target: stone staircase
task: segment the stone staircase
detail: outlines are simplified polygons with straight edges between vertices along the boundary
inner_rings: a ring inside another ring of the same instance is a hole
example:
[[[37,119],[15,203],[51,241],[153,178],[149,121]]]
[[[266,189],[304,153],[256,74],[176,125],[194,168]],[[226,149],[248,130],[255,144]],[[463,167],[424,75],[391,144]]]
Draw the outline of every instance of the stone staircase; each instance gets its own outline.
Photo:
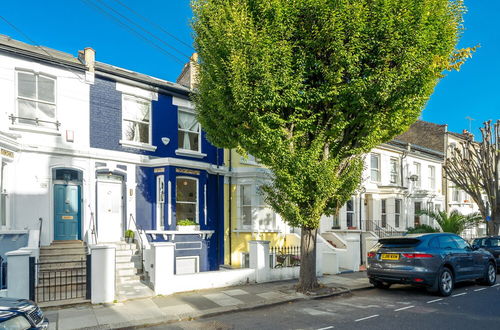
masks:
[[[140,252],[139,252],[135,243],[130,244],[123,242],[116,243],[112,243],[116,246],[116,300],[120,301],[153,296],[154,293],[148,286],[141,282],[141,278],[138,272],[142,272],[142,262]]]
[[[38,280],[36,284],[36,300],[42,302],[41,306],[69,304],[84,302],[86,301],[86,257],[87,251],[86,247],[82,241],[73,240],[75,241],[53,241],[51,245],[46,247],[41,247],[37,266]]]

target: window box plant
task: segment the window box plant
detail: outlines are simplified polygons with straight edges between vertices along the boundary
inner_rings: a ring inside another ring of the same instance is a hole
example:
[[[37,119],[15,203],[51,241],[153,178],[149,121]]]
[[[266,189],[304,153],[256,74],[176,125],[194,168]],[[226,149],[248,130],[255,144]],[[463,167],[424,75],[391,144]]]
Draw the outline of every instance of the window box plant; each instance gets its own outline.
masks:
[[[195,221],[187,219],[182,219],[184,220],[178,220],[177,223],[177,231],[185,232],[198,231],[200,230],[200,226]]]
[[[126,230],[125,235],[125,239],[127,243],[133,243],[134,241],[135,234],[134,231],[133,231],[129,229],[130,230]]]

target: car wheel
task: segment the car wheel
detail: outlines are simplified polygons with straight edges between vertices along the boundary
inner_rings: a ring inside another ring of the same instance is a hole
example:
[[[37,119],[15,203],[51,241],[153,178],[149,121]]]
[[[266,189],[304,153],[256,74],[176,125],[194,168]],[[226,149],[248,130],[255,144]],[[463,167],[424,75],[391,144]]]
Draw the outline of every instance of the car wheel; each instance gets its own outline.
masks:
[[[446,268],[443,268],[439,274],[438,283],[438,291],[441,296],[448,296],[452,293],[454,285],[454,282],[453,275],[450,269],[445,267]]]
[[[373,284],[376,288],[383,289],[389,289],[391,285],[392,284],[382,282],[380,281],[374,281]]]
[[[486,269],[486,273],[484,278],[481,282],[486,285],[491,286],[495,284],[496,282],[496,272],[495,265],[491,262],[489,262],[487,267]]]

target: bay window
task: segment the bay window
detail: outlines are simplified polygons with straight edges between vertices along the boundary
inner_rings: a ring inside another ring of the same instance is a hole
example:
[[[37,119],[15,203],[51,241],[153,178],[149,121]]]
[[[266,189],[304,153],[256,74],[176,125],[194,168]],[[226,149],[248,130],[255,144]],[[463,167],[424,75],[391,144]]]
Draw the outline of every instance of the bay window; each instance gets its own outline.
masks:
[[[245,230],[276,230],[276,219],[275,214],[271,207],[265,203],[264,196],[259,186],[250,184],[241,184],[239,191],[240,227]]]
[[[194,178],[184,177],[177,177],[176,184],[176,217],[177,221],[184,220],[191,220],[199,224],[198,211],[198,180]]]

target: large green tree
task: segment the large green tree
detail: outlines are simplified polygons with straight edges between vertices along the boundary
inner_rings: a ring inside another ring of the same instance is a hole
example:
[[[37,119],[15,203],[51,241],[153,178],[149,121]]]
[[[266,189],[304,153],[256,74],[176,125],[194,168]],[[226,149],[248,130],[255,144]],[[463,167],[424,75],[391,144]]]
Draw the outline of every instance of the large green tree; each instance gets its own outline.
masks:
[[[256,157],[273,172],[272,183],[265,188],[267,201],[290,225],[300,227],[302,237],[299,291],[307,291],[316,288],[315,246],[317,231],[321,214],[333,214],[353,193],[359,184],[363,167],[362,154],[406,129],[416,120],[442,74],[443,70],[459,66],[469,51],[456,52],[464,8],[461,0],[193,0],[195,43],[200,59],[197,92],[194,96],[200,121],[211,142],[220,147],[237,148]]]

